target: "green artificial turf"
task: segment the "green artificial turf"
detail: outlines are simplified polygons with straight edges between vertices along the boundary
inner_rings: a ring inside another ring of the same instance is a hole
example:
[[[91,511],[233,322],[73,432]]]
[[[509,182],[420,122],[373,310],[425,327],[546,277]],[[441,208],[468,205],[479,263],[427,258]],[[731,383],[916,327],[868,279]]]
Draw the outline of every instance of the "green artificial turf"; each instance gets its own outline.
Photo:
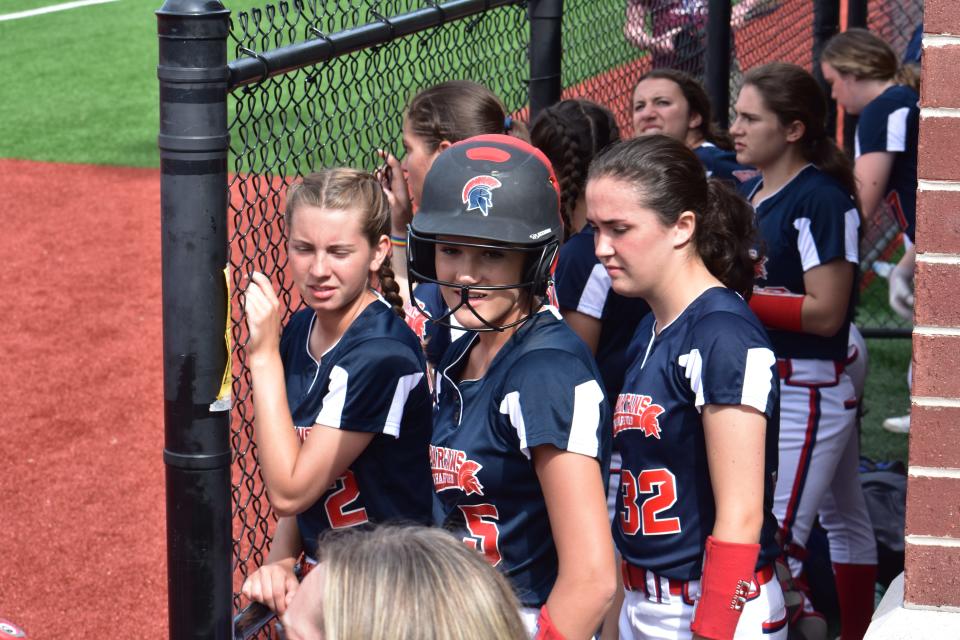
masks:
[[[911,356],[911,341],[907,339],[868,339],[869,366],[864,397],[866,410],[862,423],[861,453],[877,460],[896,460],[907,461],[907,435],[890,433],[882,428],[883,419],[908,413],[910,404],[906,375]]]

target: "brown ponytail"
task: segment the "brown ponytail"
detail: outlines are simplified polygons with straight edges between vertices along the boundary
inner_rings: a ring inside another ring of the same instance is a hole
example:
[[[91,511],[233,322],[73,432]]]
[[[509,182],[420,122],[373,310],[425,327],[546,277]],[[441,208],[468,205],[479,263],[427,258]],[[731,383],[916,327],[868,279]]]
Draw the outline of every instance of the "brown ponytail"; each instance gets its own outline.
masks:
[[[726,286],[747,298],[752,291],[756,265],[759,259],[757,251],[758,236],[753,209],[734,191],[720,181],[707,178],[703,166],[695,154],[682,142],[663,134],[639,137],[613,145],[599,155],[590,166],[588,181],[603,177],[615,178],[633,186],[638,194],[639,206],[653,210],[664,225],[673,225],[684,211],[692,211],[697,218],[692,245],[708,270]]]
[[[404,307],[404,302],[399,293],[400,289],[398,284],[395,279],[395,275],[391,263],[391,257],[388,255],[384,260],[378,271],[379,287],[380,293],[391,306],[392,310],[401,318],[405,318]]]
[[[826,129],[827,102],[821,87],[811,74],[799,66],[787,63],[775,62],[753,68],[743,76],[743,86],[751,86],[757,90],[767,108],[776,114],[781,125],[785,127],[797,121],[804,125],[804,135],[797,143],[804,159],[835,179],[852,197],[857,198],[857,186],[851,161],[828,135]]]

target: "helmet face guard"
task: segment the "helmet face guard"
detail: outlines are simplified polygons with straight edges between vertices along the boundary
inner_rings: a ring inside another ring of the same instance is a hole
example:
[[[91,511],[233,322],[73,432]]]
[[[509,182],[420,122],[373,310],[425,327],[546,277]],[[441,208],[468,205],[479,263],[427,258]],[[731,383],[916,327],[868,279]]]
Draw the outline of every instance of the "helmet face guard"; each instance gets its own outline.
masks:
[[[487,135],[471,138],[453,145],[437,157],[425,178],[420,208],[408,228],[407,262],[411,294],[415,282],[430,282],[460,291],[460,302],[443,316],[429,320],[451,327],[450,317],[464,306],[485,326],[478,331],[500,331],[520,324],[534,313],[550,282],[557,259],[562,226],[559,210],[559,187],[551,165],[540,151],[519,139],[502,135]],[[471,286],[438,280],[435,261],[437,244],[522,253],[525,257],[521,281],[507,284]],[[469,303],[470,291],[493,291],[519,288],[528,292],[530,308],[522,318],[503,326],[497,325],[477,312]]]
[[[462,307],[466,309],[485,326],[470,331],[501,331],[519,325],[536,312],[541,298],[546,294],[558,256],[559,243],[555,241],[537,246],[521,247],[475,242],[450,241],[417,234],[412,229],[408,229],[408,244],[407,259],[410,299],[414,300],[414,282],[427,282],[436,284],[442,288],[459,289],[460,302],[445,312],[442,316],[435,317],[415,302],[418,312],[437,324],[454,328],[451,319]],[[525,254],[522,282],[498,285],[466,285],[439,279],[436,273],[435,258],[437,245],[495,250],[504,252]],[[471,291],[498,291],[511,289],[526,290],[529,308],[526,313],[512,323],[498,325],[481,315],[468,301]]]

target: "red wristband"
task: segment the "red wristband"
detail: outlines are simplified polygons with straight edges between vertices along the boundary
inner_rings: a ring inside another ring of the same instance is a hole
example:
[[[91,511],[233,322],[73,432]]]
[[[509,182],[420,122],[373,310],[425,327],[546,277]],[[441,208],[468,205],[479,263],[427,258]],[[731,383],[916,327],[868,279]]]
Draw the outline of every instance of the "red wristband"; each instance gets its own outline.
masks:
[[[538,618],[536,631],[534,635],[534,640],[566,640],[560,632],[554,625],[552,620],[549,615],[545,604],[540,610],[540,613]]]
[[[712,640],[725,640],[733,638],[744,604],[753,584],[754,572],[761,545],[724,542],[709,536],[706,541],[700,596],[695,606],[691,629],[696,634]]]
[[[766,327],[795,332],[803,332],[802,325],[802,306],[805,295],[783,292],[776,292],[768,290],[756,289],[748,302],[751,309]]]

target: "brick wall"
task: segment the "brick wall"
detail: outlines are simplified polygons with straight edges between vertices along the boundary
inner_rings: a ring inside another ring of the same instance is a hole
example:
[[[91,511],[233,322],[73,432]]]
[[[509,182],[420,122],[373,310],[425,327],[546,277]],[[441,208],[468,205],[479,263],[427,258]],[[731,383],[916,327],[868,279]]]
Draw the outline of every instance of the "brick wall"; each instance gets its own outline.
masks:
[[[940,607],[960,610],[960,0],[925,0],[921,110],[917,242],[916,307],[914,338],[914,375],[908,487],[905,606]]]

